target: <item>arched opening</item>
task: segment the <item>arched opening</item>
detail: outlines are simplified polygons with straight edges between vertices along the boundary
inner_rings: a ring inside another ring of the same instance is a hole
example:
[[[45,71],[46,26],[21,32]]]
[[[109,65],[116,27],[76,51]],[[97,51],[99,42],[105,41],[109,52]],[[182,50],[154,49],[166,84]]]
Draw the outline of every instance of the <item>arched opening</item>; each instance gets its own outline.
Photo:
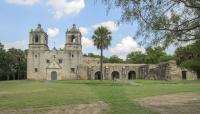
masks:
[[[95,78],[93,79],[97,80],[101,80],[101,72],[99,71],[98,70],[95,74]]]
[[[198,70],[197,73],[197,77],[200,81],[200,70]]]
[[[128,74],[128,79],[131,80],[136,79],[136,75],[135,71],[130,71]]]
[[[112,80],[115,80],[120,78],[119,72],[117,71],[113,71],[112,74]]]
[[[51,80],[57,80],[57,72],[56,71],[52,71],[51,74]]]
[[[71,42],[74,43],[76,42],[75,35],[72,35],[71,38]]]

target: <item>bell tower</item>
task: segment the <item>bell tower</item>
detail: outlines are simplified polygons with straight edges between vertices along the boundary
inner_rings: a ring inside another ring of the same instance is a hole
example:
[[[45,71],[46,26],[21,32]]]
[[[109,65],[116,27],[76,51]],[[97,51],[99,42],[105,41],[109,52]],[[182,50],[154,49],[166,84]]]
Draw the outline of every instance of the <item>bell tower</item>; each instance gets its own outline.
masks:
[[[66,56],[65,56],[67,59],[67,64],[66,68],[68,69],[69,73],[65,75],[69,75],[71,79],[78,79],[79,75],[80,68],[79,68],[82,63],[82,52],[81,37],[82,37],[81,33],[78,28],[77,28],[75,24],[74,23],[71,29],[66,31],[66,35],[65,48],[64,48]]]
[[[81,50],[82,49],[81,42],[81,36],[82,38],[81,32],[77,28],[75,24],[74,23],[71,29],[66,31],[66,36],[65,49],[68,50]]]
[[[48,45],[48,36],[46,32],[44,32],[43,27],[42,29],[41,24],[38,24],[37,28],[35,30],[31,30],[30,34],[29,35],[29,49],[32,50],[36,50],[34,49],[39,50],[37,49],[42,50],[49,50]]]
[[[48,44],[48,37],[47,33],[43,30],[40,24],[38,24],[37,28],[35,30],[31,30],[29,34],[29,46],[27,60],[27,73],[28,79],[38,79],[43,80],[45,75],[46,74],[42,71],[46,71],[45,70],[43,66],[44,65],[46,64],[44,62],[45,52],[49,51]]]

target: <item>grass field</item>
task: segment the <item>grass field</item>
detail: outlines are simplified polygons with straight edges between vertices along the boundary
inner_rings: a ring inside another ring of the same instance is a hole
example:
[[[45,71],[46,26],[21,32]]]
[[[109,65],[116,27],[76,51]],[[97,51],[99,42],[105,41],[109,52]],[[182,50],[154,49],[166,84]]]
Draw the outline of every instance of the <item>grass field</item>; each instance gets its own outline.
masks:
[[[171,94],[177,93],[186,92],[200,93],[200,80],[192,81],[162,81],[142,80],[138,80],[127,82],[120,82],[120,83],[109,81],[81,81],[79,80],[67,81],[23,81],[0,81],[0,110],[2,111],[13,110],[17,110],[32,109],[31,113],[35,113],[45,111],[51,108],[65,105],[80,104],[87,104],[102,101],[108,104],[109,109],[104,113],[113,114],[144,114],[148,113],[151,114],[156,113],[149,109],[143,107],[138,104],[135,99],[152,96]]]

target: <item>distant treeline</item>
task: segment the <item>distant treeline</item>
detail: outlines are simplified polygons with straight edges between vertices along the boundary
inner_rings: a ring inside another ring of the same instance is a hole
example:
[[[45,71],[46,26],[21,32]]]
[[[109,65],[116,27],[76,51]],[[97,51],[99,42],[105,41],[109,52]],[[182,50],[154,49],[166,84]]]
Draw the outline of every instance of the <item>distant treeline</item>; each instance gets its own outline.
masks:
[[[129,53],[124,61],[123,59],[122,59],[116,55],[112,55],[111,57],[104,57],[104,63],[125,63],[142,64],[158,64],[158,63],[176,59],[175,56],[171,55],[168,55],[163,48],[159,47],[151,48],[151,47],[146,49],[146,53],[140,52],[142,51],[137,51]],[[90,57],[94,57],[98,58],[101,56],[91,53],[87,54],[84,54],[84,56]]]

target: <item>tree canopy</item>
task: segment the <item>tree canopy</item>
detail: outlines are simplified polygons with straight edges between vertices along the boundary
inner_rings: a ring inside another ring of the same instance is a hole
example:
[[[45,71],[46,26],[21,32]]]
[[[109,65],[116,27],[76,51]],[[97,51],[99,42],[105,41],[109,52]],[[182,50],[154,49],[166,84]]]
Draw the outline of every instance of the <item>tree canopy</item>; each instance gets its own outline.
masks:
[[[188,45],[184,47],[180,47],[176,49],[175,53],[177,60],[177,64],[183,67],[190,69],[195,70],[200,72],[200,40],[198,41],[195,42],[195,43]]]
[[[146,55],[140,51],[135,51],[137,52],[132,52],[127,55],[126,63],[127,61],[127,63],[131,63],[138,64],[145,63],[145,59]]]
[[[108,9],[116,7],[121,9],[121,18],[119,22],[126,23],[132,23],[135,21],[139,24],[138,27],[139,27],[136,36],[139,38],[143,38],[142,43],[150,45],[160,44],[164,47],[166,47],[173,43],[176,44],[180,44],[180,42],[196,41],[196,40],[200,39],[199,35],[200,31],[200,1],[198,0],[102,0],[108,7]]]
[[[158,46],[159,47],[150,47],[146,49],[146,53],[144,53],[140,51],[131,52],[127,55],[126,60],[124,60],[120,58],[116,55],[111,55],[113,56],[107,57],[103,56],[103,59],[104,63],[125,63],[130,64],[128,63],[139,64],[157,64],[161,62],[165,62],[170,60],[174,60],[176,59],[173,55],[169,55],[165,52],[164,48],[162,48]],[[92,53],[88,53],[87,57],[91,57],[100,58],[100,56],[98,55],[96,55]]]
[[[159,47],[153,47],[155,48],[150,47],[146,49],[146,53],[143,53],[139,51],[129,53],[127,56],[127,63],[132,63],[139,64],[143,63],[144,64],[157,64],[161,62],[170,61],[168,60],[176,59],[173,56],[169,55],[167,55],[164,49],[165,48],[162,48],[158,46]]]
[[[0,80],[18,79],[25,79],[26,77],[27,63],[26,59],[26,55],[25,51],[21,51],[23,50],[13,48],[6,50],[2,47],[4,47],[3,44],[0,43],[1,44],[0,53]]]
[[[94,44],[97,48],[98,49],[102,49],[100,48],[104,49],[107,49],[110,44],[111,46],[111,39],[112,41],[111,33],[106,27],[102,26],[98,27],[94,32],[94,33],[92,37]]]
[[[120,58],[116,55],[112,55],[109,59],[109,63],[124,63],[123,59]]]

